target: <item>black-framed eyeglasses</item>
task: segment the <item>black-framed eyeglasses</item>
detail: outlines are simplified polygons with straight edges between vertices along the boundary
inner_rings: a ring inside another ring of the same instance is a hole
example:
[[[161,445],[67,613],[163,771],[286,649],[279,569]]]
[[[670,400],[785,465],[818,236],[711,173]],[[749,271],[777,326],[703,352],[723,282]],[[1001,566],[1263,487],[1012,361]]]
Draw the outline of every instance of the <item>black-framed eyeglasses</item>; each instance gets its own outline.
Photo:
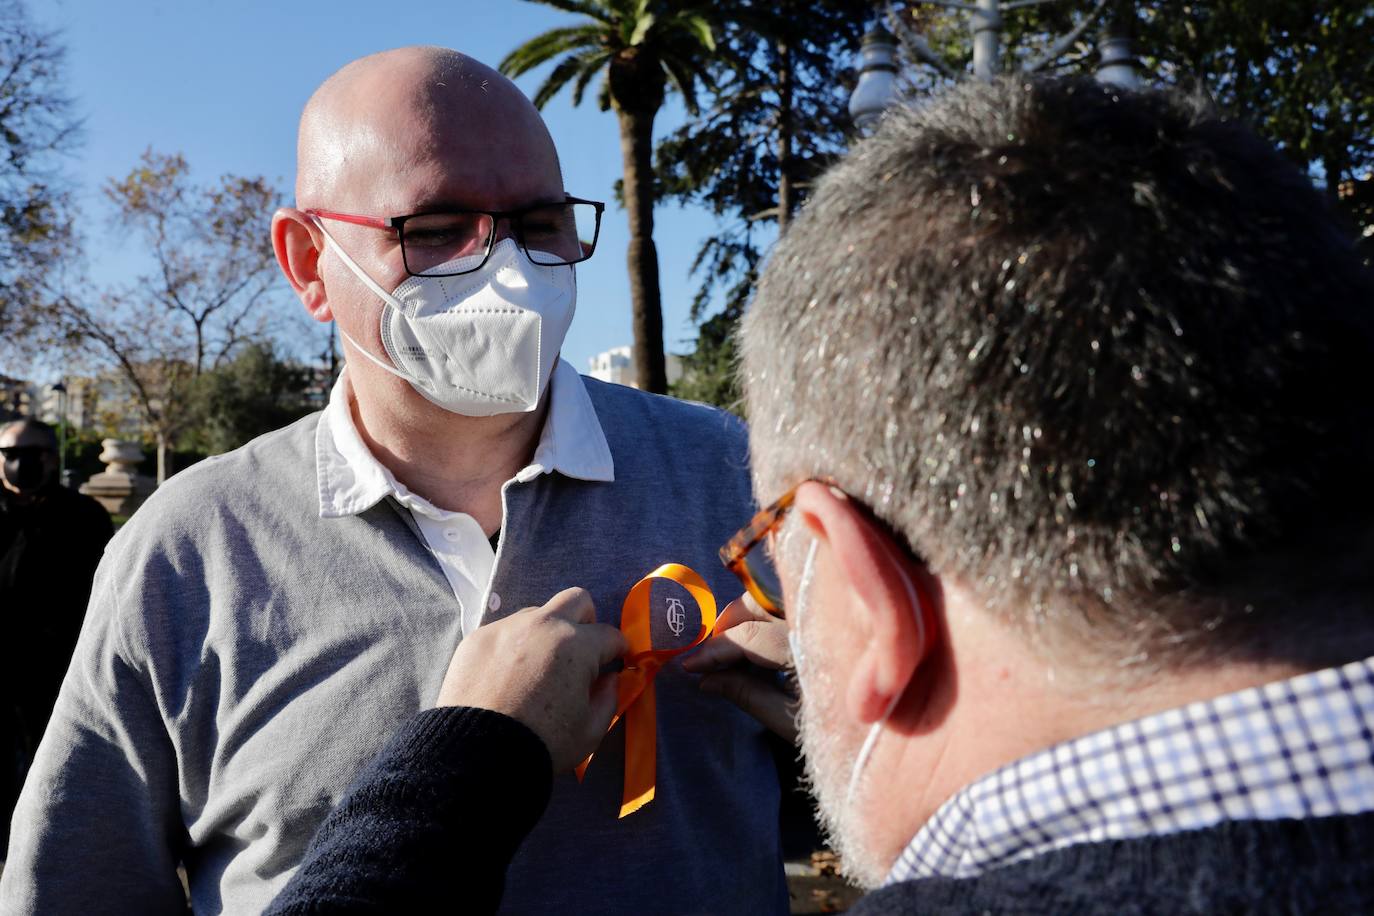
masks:
[[[316,209],[304,210],[310,216],[375,228],[396,230],[406,270],[411,276],[430,277],[456,276],[477,271],[487,262],[495,243],[499,221],[508,221],[513,238],[533,263],[545,266],[569,265],[589,259],[595,250],[605,203],[569,197],[560,202],[536,204],[515,210],[501,211],[454,209],[392,217],[373,217]],[[481,260],[453,270],[452,261],[479,255]]]

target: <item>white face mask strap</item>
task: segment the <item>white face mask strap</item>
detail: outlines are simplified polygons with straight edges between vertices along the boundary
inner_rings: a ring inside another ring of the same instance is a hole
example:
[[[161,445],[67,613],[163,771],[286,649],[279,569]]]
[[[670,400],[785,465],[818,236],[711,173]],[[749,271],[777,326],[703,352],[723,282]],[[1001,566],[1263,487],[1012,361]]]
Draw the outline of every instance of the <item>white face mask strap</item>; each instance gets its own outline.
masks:
[[[325,238],[326,244],[362,282],[381,298],[385,304],[403,311],[399,302],[392,296],[381,288],[341,247],[325,227],[322,220],[315,218],[315,223]],[[355,350],[381,368],[390,373],[409,382],[413,382],[412,376],[381,360],[339,327],[339,333]]]
[[[791,616],[792,620],[787,633],[788,644],[792,657],[793,668],[800,688],[805,660],[800,631],[803,617],[809,597],[810,587],[814,571],[814,560],[819,542],[813,538],[808,548],[799,582],[795,611]]]
[[[356,350],[367,359],[386,371],[409,382],[413,382],[412,376],[384,362],[365,348],[340,327],[339,332],[344,339]]]
[[[385,290],[356,263],[333,238],[320,219],[315,217],[315,222],[325,238],[327,246],[345,263],[356,276],[388,305],[400,311],[405,311],[401,303],[394,298],[392,294]]]
[[[872,725],[856,758],[846,793],[846,807],[852,805],[864,770],[885,724],[890,718],[902,696],[902,692],[898,691],[889,700],[881,716]],[[883,545],[895,564],[908,595],[909,604],[916,619],[920,651],[924,652],[926,642],[925,615],[917,592],[908,574],[900,565],[900,559],[889,545]]]
[[[892,714],[901,696],[900,692],[891,698],[879,719],[873,723],[857,756],[852,770],[846,793],[845,807],[852,806],[857,789],[860,783],[860,779],[885,724]]]
[[[799,580],[797,609],[795,617],[795,626],[800,627],[801,619],[809,594],[810,587],[814,574],[814,562],[819,542],[813,537],[809,546],[805,557],[801,575]]]

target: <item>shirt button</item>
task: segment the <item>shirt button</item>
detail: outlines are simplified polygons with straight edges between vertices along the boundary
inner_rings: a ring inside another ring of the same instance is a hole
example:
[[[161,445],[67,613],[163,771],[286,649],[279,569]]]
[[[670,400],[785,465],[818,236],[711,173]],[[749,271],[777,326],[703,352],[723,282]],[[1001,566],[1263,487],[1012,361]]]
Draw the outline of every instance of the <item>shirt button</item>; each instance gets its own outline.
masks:
[[[489,596],[487,604],[489,609],[494,612],[499,610],[501,606],[501,598],[496,592],[492,592]]]
[[[444,535],[445,539],[451,542],[455,542],[459,539],[460,535],[458,531],[454,529],[444,529]]]

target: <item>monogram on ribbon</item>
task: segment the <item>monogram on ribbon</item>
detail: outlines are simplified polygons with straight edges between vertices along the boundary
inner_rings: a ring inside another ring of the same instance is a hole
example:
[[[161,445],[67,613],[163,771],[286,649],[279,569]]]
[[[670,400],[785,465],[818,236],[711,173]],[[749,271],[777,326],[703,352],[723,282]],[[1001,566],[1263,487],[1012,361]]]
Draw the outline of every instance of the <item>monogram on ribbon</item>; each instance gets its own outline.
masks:
[[[622,606],[621,629],[629,645],[618,683],[617,708],[608,732],[624,717],[625,723],[625,767],[623,797],[619,817],[626,817],[654,799],[656,784],[656,707],[654,679],[668,660],[698,646],[714,629],[717,612],[714,596],[700,575],[685,565],[667,562],[632,586]],[[654,649],[652,645],[650,599],[654,579],[664,579],[677,583],[691,595],[700,610],[700,627],[695,639],[688,645],[670,649]],[[594,755],[590,755],[574,770],[580,782]]]

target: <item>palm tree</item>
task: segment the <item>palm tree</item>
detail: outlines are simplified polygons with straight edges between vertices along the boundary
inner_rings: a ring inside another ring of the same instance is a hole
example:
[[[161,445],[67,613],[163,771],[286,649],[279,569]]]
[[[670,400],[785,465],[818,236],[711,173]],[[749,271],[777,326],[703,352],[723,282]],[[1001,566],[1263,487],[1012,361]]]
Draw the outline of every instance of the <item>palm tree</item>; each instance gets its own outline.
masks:
[[[652,166],[652,125],[670,84],[681,93],[688,113],[696,114],[696,81],[706,81],[707,56],[716,46],[704,9],[671,0],[530,0],[588,17],[585,23],[550,30],[517,47],[499,64],[502,72],[515,77],[546,62],[561,57],[533,99],[540,108],[571,81],[573,106],[579,105],[590,82],[604,72],[598,99],[602,110],[614,109],[618,121],[623,162],[623,200],[628,214],[630,239],[627,257],[633,311],[634,359],[637,382],[642,390],[663,393],[667,387],[657,253],[653,240],[654,178]]]

